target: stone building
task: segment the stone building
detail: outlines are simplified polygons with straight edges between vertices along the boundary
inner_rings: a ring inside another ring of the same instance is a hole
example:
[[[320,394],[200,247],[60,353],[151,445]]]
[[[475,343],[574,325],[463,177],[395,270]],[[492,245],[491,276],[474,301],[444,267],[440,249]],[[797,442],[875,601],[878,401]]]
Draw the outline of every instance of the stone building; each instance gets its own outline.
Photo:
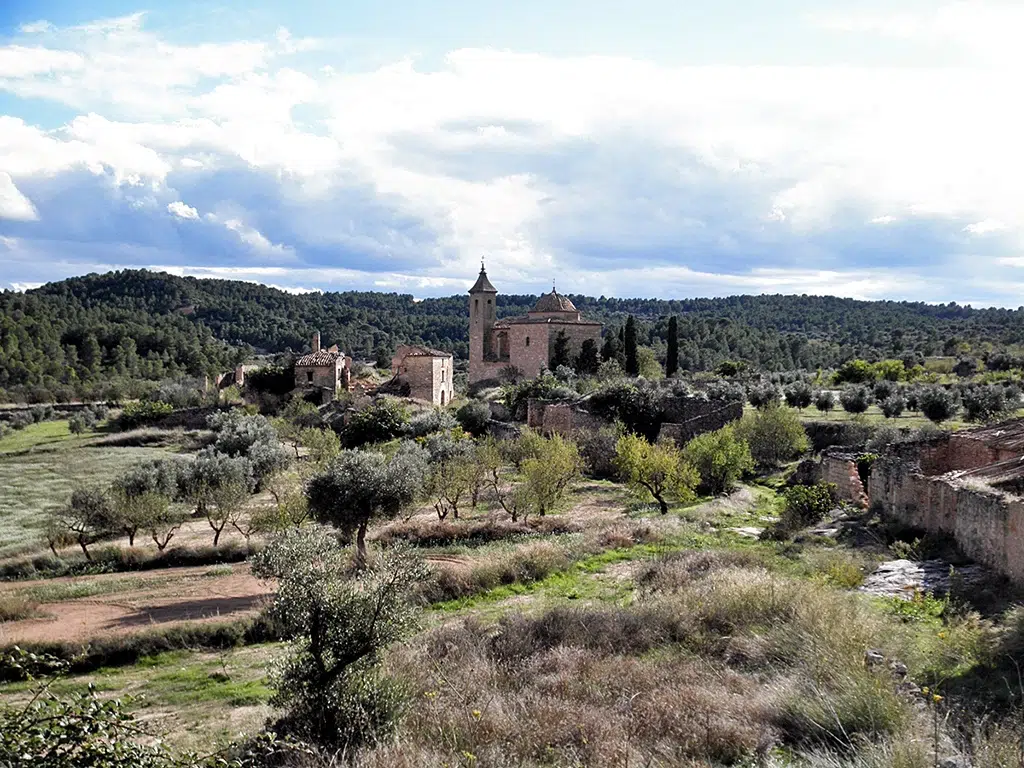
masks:
[[[403,345],[398,347],[392,359],[392,373],[402,392],[410,397],[443,406],[451,402],[454,394],[453,383],[453,357],[450,353],[421,346]]]
[[[336,345],[326,349],[321,348],[320,332],[315,332],[312,338],[311,352],[300,357],[295,364],[295,389],[307,395],[318,393],[322,403],[331,402],[340,392],[348,391],[350,382],[352,358],[340,352]]]
[[[496,320],[497,289],[491,284],[482,265],[477,281],[469,292],[470,327],[469,360],[469,383],[498,378],[509,368],[516,369],[528,378],[534,378],[544,369],[550,367],[556,340],[563,332],[567,340],[570,359],[574,359],[579,353],[583,342],[589,339],[599,346],[602,332],[602,324],[584,319],[571,301],[555,291],[542,295],[527,315]]]

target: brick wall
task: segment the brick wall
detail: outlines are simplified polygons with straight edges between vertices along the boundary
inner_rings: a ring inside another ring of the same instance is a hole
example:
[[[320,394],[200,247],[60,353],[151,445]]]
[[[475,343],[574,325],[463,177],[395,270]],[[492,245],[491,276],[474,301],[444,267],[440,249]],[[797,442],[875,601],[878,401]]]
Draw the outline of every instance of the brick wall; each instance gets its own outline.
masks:
[[[521,370],[526,377],[531,379],[537,377],[540,371],[548,366],[549,356],[549,326],[545,324],[514,324],[509,327],[510,356],[509,362]]]

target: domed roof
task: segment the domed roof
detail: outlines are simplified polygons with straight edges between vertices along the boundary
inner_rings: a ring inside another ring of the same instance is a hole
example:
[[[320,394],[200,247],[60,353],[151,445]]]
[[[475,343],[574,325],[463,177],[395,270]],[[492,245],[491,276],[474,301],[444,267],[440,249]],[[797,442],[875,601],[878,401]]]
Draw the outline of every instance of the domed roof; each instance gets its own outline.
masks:
[[[576,312],[577,310],[571,301],[566,297],[558,294],[554,290],[550,293],[542,295],[532,309],[533,312]]]

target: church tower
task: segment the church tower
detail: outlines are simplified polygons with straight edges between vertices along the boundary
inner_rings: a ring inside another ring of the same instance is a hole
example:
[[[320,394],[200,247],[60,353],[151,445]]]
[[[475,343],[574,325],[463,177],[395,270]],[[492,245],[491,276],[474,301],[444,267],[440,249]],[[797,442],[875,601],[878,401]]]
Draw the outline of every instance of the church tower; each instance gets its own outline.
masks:
[[[493,331],[496,315],[496,299],[497,291],[488,278],[482,261],[481,268],[477,281],[469,291],[469,313],[470,317],[469,340],[469,382],[474,382],[486,377],[486,367],[483,363],[492,355]]]

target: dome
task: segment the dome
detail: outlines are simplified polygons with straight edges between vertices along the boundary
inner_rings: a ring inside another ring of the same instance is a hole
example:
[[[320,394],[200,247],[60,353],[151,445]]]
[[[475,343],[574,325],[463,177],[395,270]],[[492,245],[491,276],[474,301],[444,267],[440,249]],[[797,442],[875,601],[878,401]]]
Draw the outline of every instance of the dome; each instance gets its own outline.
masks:
[[[554,289],[551,293],[542,295],[534,306],[531,312],[576,312],[577,310],[573,304],[567,297],[559,295]]]

